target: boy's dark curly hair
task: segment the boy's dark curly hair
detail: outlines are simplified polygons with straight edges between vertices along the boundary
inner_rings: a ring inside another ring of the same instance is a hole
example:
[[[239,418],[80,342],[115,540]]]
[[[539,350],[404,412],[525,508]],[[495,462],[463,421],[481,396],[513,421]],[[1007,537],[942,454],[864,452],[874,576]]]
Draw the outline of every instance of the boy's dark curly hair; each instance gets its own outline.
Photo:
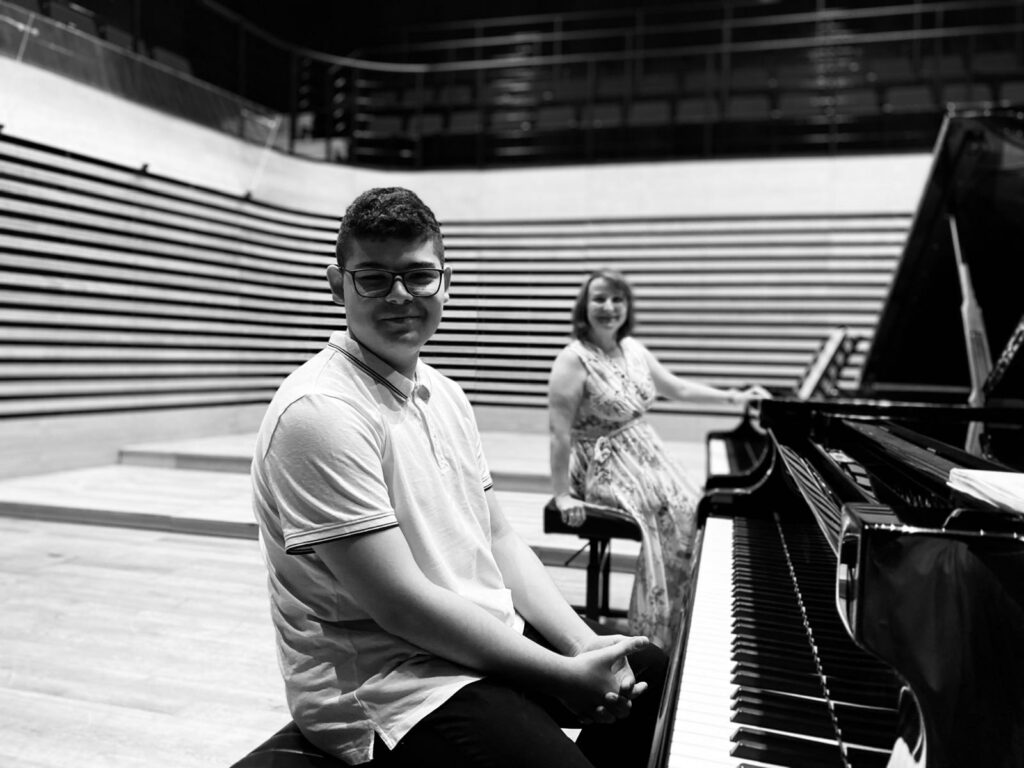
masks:
[[[371,188],[361,194],[350,204],[342,218],[335,249],[338,265],[343,268],[353,239],[367,239],[372,240],[395,239],[413,242],[432,237],[435,252],[442,266],[444,265],[444,249],[440,226],[430,208],[412,191],[400,187]]]

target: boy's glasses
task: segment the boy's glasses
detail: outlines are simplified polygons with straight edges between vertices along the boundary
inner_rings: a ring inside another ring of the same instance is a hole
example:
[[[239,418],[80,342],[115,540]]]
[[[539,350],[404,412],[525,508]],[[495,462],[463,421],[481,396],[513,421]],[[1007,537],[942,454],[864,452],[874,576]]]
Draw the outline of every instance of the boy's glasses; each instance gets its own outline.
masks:
[[[400,279],[406,291],[413,297],[430,297],[437,293],[442,282],[443,270],[436,268],[417,268],[401,272],[393,272],[388,270],[372,269],[343,270],[351,275],[357,295],[367,298],[380,298],[389,295],[396,280]]]

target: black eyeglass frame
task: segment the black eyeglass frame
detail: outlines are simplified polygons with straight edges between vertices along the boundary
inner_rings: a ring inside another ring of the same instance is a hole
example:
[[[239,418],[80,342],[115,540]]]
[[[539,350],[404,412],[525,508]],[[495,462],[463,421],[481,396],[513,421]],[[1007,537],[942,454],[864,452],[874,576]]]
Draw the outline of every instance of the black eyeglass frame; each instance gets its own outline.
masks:
[[[351,270],[342,267],[342,271],[352,276],[352,283],[357,294],[364,298],[383,298],[389,295],[393,289],[396,280],[401,280],[405,291],[414,298],[427,298],[436,295],[439,291],[444,279],[444,268],[416,267],[400,272],[376,268],[370,268]],[[361,290],[356,274],[370,272],[390,275],[391,279],[386,290],[368,295]],[[416,272],[431,272],[437,274],[437,285],[430,293],[418,293],[411,289],[406,281],[405,275]]]

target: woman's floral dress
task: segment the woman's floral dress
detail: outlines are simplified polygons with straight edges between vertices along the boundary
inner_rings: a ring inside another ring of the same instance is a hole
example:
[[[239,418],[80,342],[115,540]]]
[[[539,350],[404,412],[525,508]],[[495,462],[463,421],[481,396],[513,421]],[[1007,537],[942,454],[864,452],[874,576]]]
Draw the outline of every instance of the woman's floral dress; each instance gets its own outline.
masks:
[[[691,564],[696,522],[695,504],[699,491],[670,460],[658,435],[643,417],[656,398],[656,390],[640,343],[628,336],[620,341],[623,358],[609,358],[601,349],[576,339],[569,346],[588,371],[582,398],[571,431],[570,482],[573,495],[590,502],[620,509],[624,515],[636,522],[641,532],[641,548],[628,615],[631,633],[644,635],[666,649],[681,631],[682,607],[691,587]]]

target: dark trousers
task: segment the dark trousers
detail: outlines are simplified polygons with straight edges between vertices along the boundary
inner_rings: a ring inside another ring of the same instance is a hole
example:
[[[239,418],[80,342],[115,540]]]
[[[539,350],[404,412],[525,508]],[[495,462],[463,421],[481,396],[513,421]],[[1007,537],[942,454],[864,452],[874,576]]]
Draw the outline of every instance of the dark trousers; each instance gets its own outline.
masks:
[[[628,658],[637,680],[648,682],[648,690],[635,700],[629,716],[612,724],[581,726],[576,717],[556,699],[521,690],[512,682],[490,677],[466,686],[419,723],[389,752],[378,737],[375,747],[374,768],[608,768],[643,768],[647,763],[667,667],[666,655],[654,645]],[[562,732],[563,728],[583,728],[575,743]],[[525,636],[543,645],[548,644],[528,625]],[[588,622],[598,633],[611,634],[610,630],[595,622]]]

